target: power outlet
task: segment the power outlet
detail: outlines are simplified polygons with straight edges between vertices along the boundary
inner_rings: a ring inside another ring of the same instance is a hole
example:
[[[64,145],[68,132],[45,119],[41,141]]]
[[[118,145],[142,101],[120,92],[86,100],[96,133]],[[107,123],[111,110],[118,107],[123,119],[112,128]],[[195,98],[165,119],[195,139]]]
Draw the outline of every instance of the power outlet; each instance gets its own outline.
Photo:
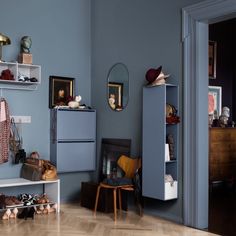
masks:
[[[31,116],[10,116],[10,118],[14,118],[14,122],[17,123],[31,123]]]

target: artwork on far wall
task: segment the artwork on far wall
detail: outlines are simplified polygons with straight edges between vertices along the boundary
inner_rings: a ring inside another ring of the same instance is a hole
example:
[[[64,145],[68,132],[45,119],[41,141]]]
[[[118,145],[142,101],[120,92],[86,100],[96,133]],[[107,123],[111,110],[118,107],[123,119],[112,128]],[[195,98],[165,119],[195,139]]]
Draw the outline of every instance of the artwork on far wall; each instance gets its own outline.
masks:
[[[49,108],[53,108],[55,106],[66,106],[70,99],[73,98],[74,94],[74,78],[63,77],[57,76],[50,76],[49,79]]]
[[[209,78],[212,79],[216,79],[216,59],[217,47],[217,43],[214,41],[209,41],[208,53],[209,61],[208,72],[209,70]]]
[[[214,111],[218,111],[217,112],[218,117],[221,113],[222,101],[222,88],[219,86],[209,86],[208,95],[208,114],[214,114]]]

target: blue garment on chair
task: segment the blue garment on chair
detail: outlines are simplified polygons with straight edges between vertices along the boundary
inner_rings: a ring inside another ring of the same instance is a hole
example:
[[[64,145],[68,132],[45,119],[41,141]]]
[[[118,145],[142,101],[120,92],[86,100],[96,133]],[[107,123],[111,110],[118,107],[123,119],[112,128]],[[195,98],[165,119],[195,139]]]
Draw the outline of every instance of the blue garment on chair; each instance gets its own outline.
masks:
[[[107,178],[103,180],[103,183],[113,186],[127,185],[131,185],[133,184],[132,179],[128,178]]]

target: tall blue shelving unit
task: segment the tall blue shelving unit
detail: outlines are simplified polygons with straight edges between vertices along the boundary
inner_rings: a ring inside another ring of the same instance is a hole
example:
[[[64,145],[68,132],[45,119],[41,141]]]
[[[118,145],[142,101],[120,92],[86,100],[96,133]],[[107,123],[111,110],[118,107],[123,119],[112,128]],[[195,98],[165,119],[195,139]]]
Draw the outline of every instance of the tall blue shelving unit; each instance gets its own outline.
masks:
[[[179,124],[166,124],[166,103],[173,105],[177,110],[179,106],[179,93],[177,85],[169,84],[164,84],[159,86],[147,87],[143,87],[143,152],[142,156],[143,160],[142,167],[142,172],[143,176],[142,181],[142,192],[143,196],[166,201],[167,200],[176,199],[178,196],[178,150],[179,144],[178,140],[179,132]],[[168,134],[172,134],[174,141],[174,159],[172,160],[166,161],[165,156],[165,149],[166,139]],[[166,182],[165,179],[166,175],[171,175],[174,181],[170,182]]]

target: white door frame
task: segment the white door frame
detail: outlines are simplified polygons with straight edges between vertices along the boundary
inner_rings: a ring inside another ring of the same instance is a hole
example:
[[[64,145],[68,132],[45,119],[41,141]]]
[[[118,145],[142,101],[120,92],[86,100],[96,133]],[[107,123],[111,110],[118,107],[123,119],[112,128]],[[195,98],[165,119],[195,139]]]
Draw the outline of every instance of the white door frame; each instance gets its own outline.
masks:
[[[184,224],[190,226],[202,229],[208,227],[208,103],[207,105],[208,97],[208,24],[231,18],[236,14],[236,0],[208,0],[200,3],[189,6],[182,9],[183,29],[182,39],[184,44],[184,105],[184,124],[183,139],[184,171],[183,175],[184,181],[184,203],[183,207],[184,217]]]

